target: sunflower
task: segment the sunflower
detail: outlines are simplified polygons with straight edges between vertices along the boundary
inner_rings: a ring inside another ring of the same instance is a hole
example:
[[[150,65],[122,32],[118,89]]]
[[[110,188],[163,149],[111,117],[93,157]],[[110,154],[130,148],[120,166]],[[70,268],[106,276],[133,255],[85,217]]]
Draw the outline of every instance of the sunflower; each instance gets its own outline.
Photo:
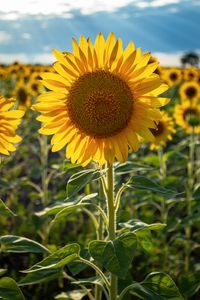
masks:
[[[198,69],[197,69],[193,67],[186,69],[184,69],[184,80],[189,81],[197,81],[198,79]]]
[[[175,108],[175,112],[174,112],[176,123],[183,128],[186,132],[187,133],[192,133],[192,132],[196,133],[200,133],[200,104],[198,104],[195,102],[185,101],[184,103],[180,104],[178,104]]]
[[[188,100],[192,101],[196,100],[200,98],[200,88],[197,82],[193,81],[189,81],[191,82],[184,82],[181,86],[179,90],[180,97],[182,101]]]
[[[17,143],[21,141],[21,137],[18,136],[15,132],[17,128],[20,123],[21,119],[24,114],[24,112],[19,110],[11,110],[9,109],[13,107],[14,101],[13,99],[5,99],[4,97],[0,96],[0,154],[9,155],[10,153],[8,152],[12,152],[16,150],[16,149],[13,144]]]
[[[182,75],[180,70],[176,68],[171,68],[167,70],[166,70],[164,74],[163,78],[168,85],[171,86],[177,85],[182,79]]]
[[[151,143],[150,148],[152,150],[157,149],[161,146],[166,146],[166,144],[168,140],[172,140],[172,133],[173,135],[176,131],[174,127],[174,123],[172,119],[166,112],[162,112],[162,118],[157,124],[157,128],[153,129],[150,129],[155,138],[155,141]]]
[[[138,150],[139,144],[138,135],[151,142],[155,138],[149,129],[156,127],[155,123],[161,118],[159,107],[166,104],[170,99],[156,97],[168,89],[167,85],[163,84],[158,75],[153,73],[158,65],[157,61],[148,65],[151,54],[147,53],[142,54],[141,49],[134,49],[134,45],[131,41],[123,51],[121,39],[116,40],[115,35],[111,32],[105,42],[103,35],[99,32],[93,46],[90,40],[81,36],[79,43],[72,39],[73,53],[54,50],[54,54],[58,61],[53,65],[56,73],[48,72],[41,74],[45,86],[51,90],[39,96],[38,103],[32,107],[43,114],[37,118],[43,125],[39,132],[46,135],[53,135],[51,142],[53,152],[58,151],[66,146],[66,157],[71,159],[72,163],[79,163],[85,167],[92,159],[102,165],[106,162],[112,163],[116,157],[121,163],[127,159],[128,151]]]

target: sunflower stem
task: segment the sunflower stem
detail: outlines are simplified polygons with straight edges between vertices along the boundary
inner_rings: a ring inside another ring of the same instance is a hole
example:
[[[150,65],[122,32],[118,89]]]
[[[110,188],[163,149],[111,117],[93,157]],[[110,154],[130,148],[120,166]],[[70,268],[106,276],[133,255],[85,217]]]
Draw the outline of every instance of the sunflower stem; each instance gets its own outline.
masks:
[[[108,167],[107,176],[107,205],[108,221],[109,219],[108,226],[108,230],[109,238],[112,242],[115,238],[116,234],[116,212],[114,200],[114,172],[113,165],[109,165]],[[117,276],[111,273],[110,274],[110,300],[116,300],[117,298],[117,290],[118,280]]]
[[[188,176],[188,180],[186,197],[187,209],[187,217],[190,217],[192,212],[192,199],[193,195],[194,179],[194,174],[195,154],[195,138],[194,129],[190,136],[189,151],[187,168]],[[187,225],[185,229],[186,238],[187,238],[186,242],[185,253],[185,271],[188,272],[190,268],[190,260],[191,248],[190,241],[192,232],[191,231],[191,226],[189,225]]]

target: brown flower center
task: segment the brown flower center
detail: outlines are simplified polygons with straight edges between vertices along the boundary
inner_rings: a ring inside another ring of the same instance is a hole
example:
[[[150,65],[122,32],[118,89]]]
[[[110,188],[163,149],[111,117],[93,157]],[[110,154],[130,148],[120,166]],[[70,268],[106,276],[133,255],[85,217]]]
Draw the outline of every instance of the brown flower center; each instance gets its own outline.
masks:
[[[85,74],[78,78],[73,84],[69,92],[67,104],[68,113],[71,119],[80,130],[89,135],[98,138],[102,138],[112,136],[124,129],[128,124],[132,115],[133,105],[133,97],[129,86],[120,78],[107,71],[100,70],[98,71]]]
[[[188,87],[185,92],[188,97],[188,98],[192,98],[196,96],[197,94],[197,89],[196,88],[191,86],[192,87]]]
[[[151,128],[150,130],[154,136],[154,137],[158,136],[162,134],[164,130],[164,126],[162,122],[160,122],[157,124],[157,128],[153,129]]]

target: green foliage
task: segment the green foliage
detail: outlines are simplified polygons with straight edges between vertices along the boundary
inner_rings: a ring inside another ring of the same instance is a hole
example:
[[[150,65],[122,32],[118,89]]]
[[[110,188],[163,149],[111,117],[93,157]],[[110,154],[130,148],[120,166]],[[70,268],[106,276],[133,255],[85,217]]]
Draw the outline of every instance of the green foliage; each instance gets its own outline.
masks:
[[[0,278],[0,298],[2,297],[3,299],[8,300],[25,300],[25,299],[20,289],[15,281],[11,278],[7,277],[2,277],[4,278]]]
[[[0,199],[0,216],[16,216],[15,213],[14,213],[6,206],[4,202]]]
[[[124,279],[127,273],[134,256],[134,251],[137,246],[137,240],[135,235],[131,233],[127,233],[129,234],[124,234],[120,236],[113,241],[92,241],[89,245],[89,250],[92,257],[99,263],[109,271],[114,274]]]

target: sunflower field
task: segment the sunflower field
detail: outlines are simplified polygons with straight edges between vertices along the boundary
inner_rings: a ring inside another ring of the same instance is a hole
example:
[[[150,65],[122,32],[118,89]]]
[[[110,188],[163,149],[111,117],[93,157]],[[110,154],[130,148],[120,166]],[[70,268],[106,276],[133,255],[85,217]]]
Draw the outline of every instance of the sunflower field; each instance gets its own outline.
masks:
[[[200,86],[200,70],[192,66],[177,68],[160,66],[156,58],[138,48],[131,41],[125,49],[112,32],[106,39],[99,33],[94,43],[81,36],[79,42],[72,40],[73,52],[53,51],[55,62],[52,66],[21,64],[17,62],[10,65],[0,65],[0,299],[11,300],[66,300],[123,300],[184,300],[200,300]]]

